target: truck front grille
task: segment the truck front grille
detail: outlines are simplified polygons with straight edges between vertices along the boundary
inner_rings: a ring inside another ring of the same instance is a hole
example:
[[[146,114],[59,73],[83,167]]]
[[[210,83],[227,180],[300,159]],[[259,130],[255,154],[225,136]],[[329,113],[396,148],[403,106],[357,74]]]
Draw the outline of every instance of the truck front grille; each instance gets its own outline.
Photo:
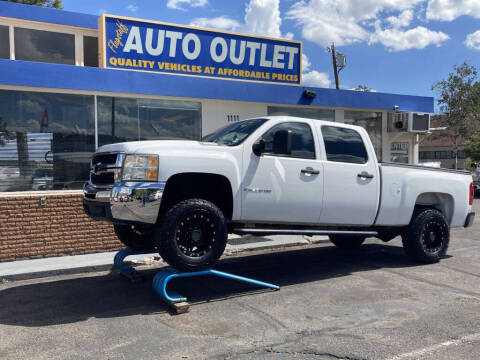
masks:
[[[97,154],[94,154],[93,158],[92,159],[92,165],[94,165],[98,163],[115,166],[118,154],[116,153],[101,153]]]
[[[90,180],[93,185],[104,187],[112,187],[114,183],[115,179],[115,172],[121,165],[119,159],[120,154],[116,153],[100,153],[94,155],[91,163]]]
[[[113,186],[114,182],[114,172],[107,172],[109,173],[98,174],[92,173],[90,179],[92,183],[92,184],[96,185],[107,186]]]

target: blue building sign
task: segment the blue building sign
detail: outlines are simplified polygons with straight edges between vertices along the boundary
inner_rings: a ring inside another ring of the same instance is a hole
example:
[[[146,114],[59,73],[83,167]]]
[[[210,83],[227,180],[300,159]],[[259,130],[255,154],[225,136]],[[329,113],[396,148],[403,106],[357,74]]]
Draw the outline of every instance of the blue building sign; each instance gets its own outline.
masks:
[[[106,15],[99,17],[101,66],[111,68],[157,72],[238,80],[268,82],[301,85],[301,65],[302,43],[297,41],[268,38],[185,26]]]

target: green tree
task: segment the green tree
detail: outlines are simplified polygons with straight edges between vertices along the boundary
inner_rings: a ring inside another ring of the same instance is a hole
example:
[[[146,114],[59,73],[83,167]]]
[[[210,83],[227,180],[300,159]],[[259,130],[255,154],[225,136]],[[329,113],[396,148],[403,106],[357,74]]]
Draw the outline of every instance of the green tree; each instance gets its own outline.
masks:
[[[475,162],[479,162],[480,160],[480,136],[475,136],[466,142],[463,149],[468,157]]]
[[[0,1],[5,1],[18,3],[30,5],[34,5],[44,7],[60,9],[64,9],[63,8],[62,0],[2,0]]]
[[[435,137],[446,137],[450,139],[454,146],[454,151],[458,151],[458,147],[461,140],[467,141],[479,134],[480,128],[480,85],[477,80],[478,72],[476,68],[465,62],[459,66],[454,66],[454,71],[449,74],[447,79],[439,81],[432,86],[432,90],[437,91],[438,95],[437,103],[443,116],[441,116],[441,123],[436,125],[447,127],[446,131],[441,132]]]
[[[359,85],[353,90],[357,91],[372,92],[372,89],[368,87],[365,85]]]

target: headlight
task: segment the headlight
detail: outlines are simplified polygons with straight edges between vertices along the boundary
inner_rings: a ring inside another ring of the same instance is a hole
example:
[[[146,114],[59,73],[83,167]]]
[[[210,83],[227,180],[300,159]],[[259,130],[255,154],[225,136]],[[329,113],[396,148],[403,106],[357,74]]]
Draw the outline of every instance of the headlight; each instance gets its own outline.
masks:
[[[158,181],[158,155],[126,155],[123,167],[122,176],[122,180],[127,181],[132,181],[136,180],[141,181]]]

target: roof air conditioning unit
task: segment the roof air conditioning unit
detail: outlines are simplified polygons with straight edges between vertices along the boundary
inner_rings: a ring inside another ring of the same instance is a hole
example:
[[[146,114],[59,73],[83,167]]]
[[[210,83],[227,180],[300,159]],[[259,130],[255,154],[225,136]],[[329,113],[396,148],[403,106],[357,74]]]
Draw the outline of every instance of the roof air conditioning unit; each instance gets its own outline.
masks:
[[[408,127],[408,131],[410,132],[419,133],[426,133],[429,131],[430,127],[430,114],[426,113],[409,113]]]

